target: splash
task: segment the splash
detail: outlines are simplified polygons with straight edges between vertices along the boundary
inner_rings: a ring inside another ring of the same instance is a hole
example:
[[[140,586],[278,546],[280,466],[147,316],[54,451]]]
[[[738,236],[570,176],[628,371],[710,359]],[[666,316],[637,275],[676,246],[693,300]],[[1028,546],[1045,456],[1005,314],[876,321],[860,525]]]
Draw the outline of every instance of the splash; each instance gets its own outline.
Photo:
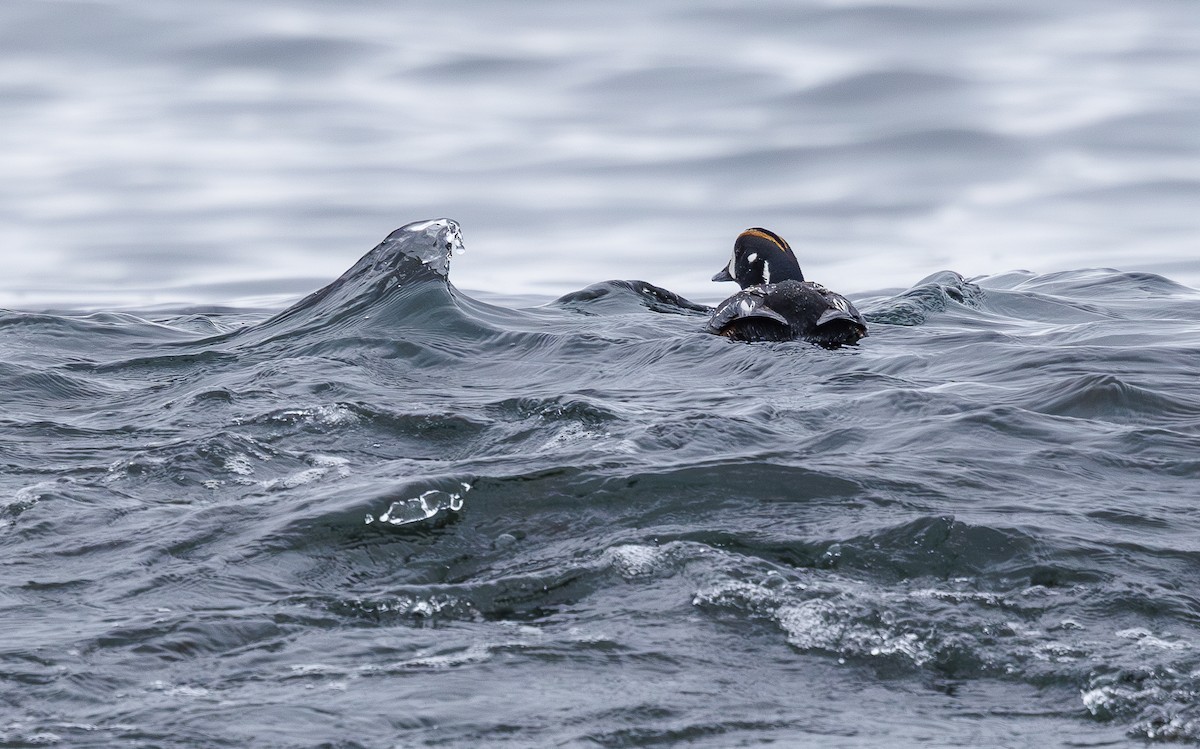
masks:
[[[392,232],[386,239],[384,244],[392,242],[402,242],[427,266],[443,277],[448,277],[450,263],[454,255],[460,255],[466,253],[460,226],[456,221],[446,218],[436,219],[408,224]],[[422,235],[431,241],[425,242],[413,241],[415,235]]]
[[[449,492],[441,490],[429,490],[416,497],[394,501],[384,513],[377,520],[368,514],[365,520],[366,524],[378,523],[396,526],[413,524],[428,520],[443,512],[460,512],[464,506],[463,497],[472,487],[467,483],[460,483],[461,492]]]

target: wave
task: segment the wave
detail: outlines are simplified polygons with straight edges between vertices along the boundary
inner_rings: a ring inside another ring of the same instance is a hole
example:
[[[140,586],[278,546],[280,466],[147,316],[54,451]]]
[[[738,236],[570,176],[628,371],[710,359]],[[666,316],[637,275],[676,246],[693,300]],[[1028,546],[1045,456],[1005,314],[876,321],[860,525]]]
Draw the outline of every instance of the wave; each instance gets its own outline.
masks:
[[[608,280],[565,295],[541,307],[517,309],[488,304],[460,292],[450,281],[450,259],[465,249],[460,226],[451,219],[417,221],[397,229],[336,280],[266,320],[248,325],[232,313],[233,326],[223,320],[224,313],[159,314],[160,321],[132,314],[55,315],[0,311],[0,330],[19,331],[19,338],[45,349],[56,341],[90,340],[97,352],[121,346],[120,339],[127,339],[135,350],[158,347],[152,355],[111,363],[132,366],[167,365],[177,356],[182,366],[203,349],[202,363],[226,352],[248,353],[258,348],[307,347],[320,355],[338,340],[373,346],[396,346],[393,356],[416,355],[421,347],[442,341],[482,346],[501,339],[505,346],[520,345],[525,334],[585,336],[598,326],[581,318],[591,317],[626,323],[647,311],[698,321],[712,310],[645,281]],[[1066,334],[1065,326],[1118,319],[1171,320],[1200,313],[1200,293],[1155,274],[1096,269],[1041,275],[1017,272],[968,279],[950,270],[932,274],[899,293],[858,300],[871,323],[892,326],[919,326],[935,321],[1001,331],[1032,323],[1054,324],[1047,332]],[[665,335],[699,329],[694,325],[668,326]],[[525,343],[533,353],[542,353],[540,345]]]
[[[569,312],[586,315],[617,315],[647,309],[655,312],[685,315],[709,310],[663,289],[641,281],[607,281],[565,296],[541,308],[517,310],[485,303],[461,293],[449,280],[452,255],[465,251],[459,224],[447,218],[412,223],[397,229],[338,279],[263,323],[230,335],[228,340],[240,348],[285,345],[293,350],[338,340],[360,344],[379,340],[399,341],[466,356],[470,347],[495,344],[511,353],[514,347],[541,356],[547,337],[582,332],[575,315],[554,314]]]

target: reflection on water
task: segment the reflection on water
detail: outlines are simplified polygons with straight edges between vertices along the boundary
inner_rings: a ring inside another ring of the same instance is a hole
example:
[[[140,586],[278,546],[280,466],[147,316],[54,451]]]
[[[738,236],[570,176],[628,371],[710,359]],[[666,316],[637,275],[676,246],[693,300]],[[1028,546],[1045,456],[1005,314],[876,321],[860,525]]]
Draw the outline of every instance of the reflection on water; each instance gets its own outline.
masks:
[[[300,295],[336,274],[392,228],[423,217],[451,216],[462,222],[474,252],[455,268],[459,286],[502,294],[559,294],[605,278],[641,278],[703,300],[720,296],[705,272],[747,225],[768,225],[790,239],[812,278],[849,292],[907,285],[947,267],[965,274],[1107,266],[1163,272],[1184,283],[1200,284],[1200,264],[1193,260],[1200,192],[1200,87],[1194,74],[1200,54],[1195,8],[1187,3],[1011,2],[881,4],[848,2],[737,4],[664,0],[616,9],[609,3],[303,3],[61,2],[10,0],[0,6],[0,152],[8,176],[0,185],[0,247],[5,256],[0,305],[272,302]]]

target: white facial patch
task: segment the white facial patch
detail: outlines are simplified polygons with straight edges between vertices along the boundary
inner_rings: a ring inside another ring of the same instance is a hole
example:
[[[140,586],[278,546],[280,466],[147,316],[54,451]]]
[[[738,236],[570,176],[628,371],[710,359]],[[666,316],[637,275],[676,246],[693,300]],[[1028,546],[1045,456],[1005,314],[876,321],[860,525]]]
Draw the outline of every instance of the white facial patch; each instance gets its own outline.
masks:
[[[756,261],[758,258],[757,253],[752,253],[746,258],[748,262],[752,263]]]

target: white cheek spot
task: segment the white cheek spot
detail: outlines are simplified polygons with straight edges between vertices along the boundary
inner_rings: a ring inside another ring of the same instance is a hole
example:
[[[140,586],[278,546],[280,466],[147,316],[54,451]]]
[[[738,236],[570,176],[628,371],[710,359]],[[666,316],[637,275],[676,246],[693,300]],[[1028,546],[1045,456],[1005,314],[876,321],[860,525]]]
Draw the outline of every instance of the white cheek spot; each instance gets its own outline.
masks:
[[[752,263],[756,261],[758,258],[757,253],[753,253],[746,257],[748,262]]]
[[[735,270],[735,257],[731,257],[731,258],[727,266],[727,270],[728,274],[732,277],[736,277]]]

